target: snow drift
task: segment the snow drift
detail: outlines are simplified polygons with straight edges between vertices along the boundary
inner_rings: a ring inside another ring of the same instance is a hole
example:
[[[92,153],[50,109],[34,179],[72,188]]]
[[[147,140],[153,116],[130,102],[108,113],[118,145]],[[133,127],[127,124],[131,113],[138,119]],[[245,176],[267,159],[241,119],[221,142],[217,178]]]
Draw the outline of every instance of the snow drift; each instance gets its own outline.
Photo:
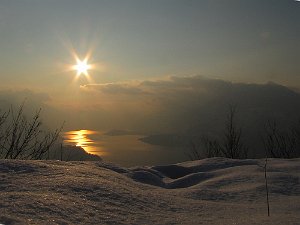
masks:
[[[270,192],[271,217],[267,217],[265,194],[263,160],[235,160],[220,158],[213,158],[203,160],[180,163],[173,165],[146,167],[124,168],[104,162],[75,162],[0,160],[0,224],[123,224],[299,224],[300,218],[300,188],[299,183],[300,159],[270,159],[268,173]]]

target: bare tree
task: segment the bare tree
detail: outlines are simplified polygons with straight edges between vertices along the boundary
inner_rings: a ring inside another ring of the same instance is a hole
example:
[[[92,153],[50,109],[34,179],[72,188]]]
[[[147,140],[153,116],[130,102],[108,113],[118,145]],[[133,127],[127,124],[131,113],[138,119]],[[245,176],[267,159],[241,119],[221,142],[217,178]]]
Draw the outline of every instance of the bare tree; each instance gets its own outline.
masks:
[[[3,125],[4,125],[6,121],[8,116],[8,112],[5,112],[1,114],[0,117],[0,131],[4,130],[3,129]],[[2,141],[4,141],[6,137],[6,134],[4,132],[0,132],[0,143],[1,145]],[[3,149],[0,144],[0,156],[4,155],[3,154]]]
[[[198,160],[203,158],[202,155],[202,154],[197,145],[194,141],[191,141],[191,148],[189,152],[186,153],[188,154],[186,154],[190,160]]]
[[[273,120],[275,121],[269,121],[266,123],[265,130],[265,134],[263,139],[265,148],[265,150],[270,157],[275,158],[291,158],[299,156],[299,146],[300,134],[298,129],[296,126],[294,129],[290,129],[285,131],[279,128],[277,121]]]
[[[200,145],[202,148],[197,147],[197,145],[192,141],[192,147],[190,152],[188,155],[190,159],[197,159],[215,157],[240,158],[246,158],[247,156],[248,149],[245,145],[242,140],[242,129],[237,125],[236,118],[236,106],[229,105],[229,110],[227,116],[225,125],[225,129],[222,136],[221,141],[207,137],[201,137],[200,141]]]
[[[294,153],[294,157],[300,157],[300,118],[298,121],[291,130],[292,133],[295,138],[296,142],[296,147]]]
[[[267,169],[268,157],[277,158],[291,158],[300,156],[300,120],[291,128],[285,131],[279,128],[278,122],[275,120],[271,121],[269,120],[265,126],[265,136],[264,134],[263,139],[265,150],[265,163],[264,168],[265,186],[266,190],[267,212],[268,216],[270,216],[270,211],[269,192],[267,174]]]
[[[197,160],[205,158],[219,157],[223,156],[220,150],[220,146],[218,142],[216,140],[210,139],[210,138],[206,136],[202,136],[200,139],[200,143],[197,144],[195,141],[191,141],[191,148],[187,155],[188,156],[190,160]]]
[[[242,129],[237,125],[236,118],[236,106],[230,105],[225,126],[225,130],[223,136],[223,140],[220,149],[224,156],[228,158],[246,158],[247,156],[248,149],[244,144],[242,141]]]
[[[50,131],[43,131],[41,125],[42,127],[42,122],[40,117],[41,109],[36,112],[31,119],[27,119],[24,112],[24,102],[15,113],[13,106],[9,111],[4,113],[0,117],[0,147],[1,151],[0,153],[1,157],[11,159],[43,159],[55,142],[59,136],[59,134],[62,129],[62,127],[52,132]]]
[[[211,140],[207,137],[203,137],[202,140],[202,144],[203,142],[205,152],[204,152],[206,157],[209,158],[214,157],[218,157],[222,156],[221,147],[219,143],[215,140]]]

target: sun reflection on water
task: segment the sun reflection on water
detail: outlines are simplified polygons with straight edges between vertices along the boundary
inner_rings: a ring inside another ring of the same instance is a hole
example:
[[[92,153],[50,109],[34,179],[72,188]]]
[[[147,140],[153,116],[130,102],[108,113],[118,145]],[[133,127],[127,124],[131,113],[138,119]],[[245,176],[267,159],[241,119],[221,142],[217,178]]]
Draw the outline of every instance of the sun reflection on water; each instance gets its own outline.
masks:
[[[92,138],[91,139],[91,135],[98,135],[101,133],[97,131],[87,130],[76,130],[74,131],[69,131],[64,133],[64,143],[68,145],[75,145],[82,148],[87,152],[91,154],[93,154],[101,156],[105,155],[106,151],[102,148],[99,142]]]

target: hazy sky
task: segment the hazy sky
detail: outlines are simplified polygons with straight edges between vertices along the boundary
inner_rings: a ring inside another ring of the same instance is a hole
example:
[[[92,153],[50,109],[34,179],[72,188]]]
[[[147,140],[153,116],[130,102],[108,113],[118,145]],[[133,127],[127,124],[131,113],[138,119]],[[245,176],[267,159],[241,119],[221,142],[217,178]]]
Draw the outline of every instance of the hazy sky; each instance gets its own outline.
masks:
[[[82,58],[92,49],[90,63],[98,64],[99,70],[89,72],[93,80],[89,83],[99,85],[107,83],[132,82],[137,80],[141,82],[151,79],[160,79],[167,76],[180,76],[203,75],[207,77],[242,82],[263,82],[272,81],[291,86],[300,86],[300,47],[299,43],[300,31],[300,3],[292,0],[135,0],[0,0],[0,69],[2,89],[27,89],[48,94],[53,104],[73,110],[79,108],[98,110],[108,107],[109,99],[98,99],[82,96],[80,85],[89,84],[83,77],[74,83],[75,71],[68,71],[68,65],[76,63],[72,53],[72,49]]]
[[[43,108],[42,120],[49,128],[57,128],[65,120],[64,131],[81,129],[100,130],[122,129],[135,131],[140,134],[175,134],[171,140],[182,140],[175,135],[183,134],[183,143],[190,143],[190,138],[196,135],[208,134],[214,136],[223,129],[225,115],[229,103],[238,105],[241,124],[247,128],[246,133],[252,148],[259,151],[258,137],[264,123],[271,117],[288,124],[294,124],[300,111],[300,95],[282,86],[287,86],[300,90],[300,2],[292,0],[0,0],[0,111],[12,104],[20,104],[27,96],[26,109],[30,116],[39,107]],[[156,152],[148,151],[150,157],[125,150],[133,147],[122,142],[115,154],[111,149],[111,157],[119,157],[137,162],[141,160],[148,161],[152,157],[159,159],[174,157],[179,153],[183,156],[183,151],[171,154],[159,148]],[[90,80],[83,75],[76,80],[76,71],[69,69],[76,63],[74,53],[82,60],[89,52],[90,56],[88,63],[95,65],[89,72]],[[110,144],[119,145],[111,140]]]
[[[294,84],[299,78],[300,66],[299,62],[300,12],[300,3],[293,0],[186,0],[125,0],[89,0],[83,1],[73,0],[0,0],[0,48],[1,54],[0,58],[1,86],[46,87],[54,89],[69,85],[73,74],[64,73],[64,64],[73,63],[73,59],[69,51],[71,44],[79,55],[85,55],[89,48],[93,49],[93,61],[100,63],[105,66],[105,70],[98,72],[91,72],[95,82],[103,82],[136,79],[144,79],[169,75],[189,75],[198,74],[242,81],[261,82],[271,80],[279,82]]]

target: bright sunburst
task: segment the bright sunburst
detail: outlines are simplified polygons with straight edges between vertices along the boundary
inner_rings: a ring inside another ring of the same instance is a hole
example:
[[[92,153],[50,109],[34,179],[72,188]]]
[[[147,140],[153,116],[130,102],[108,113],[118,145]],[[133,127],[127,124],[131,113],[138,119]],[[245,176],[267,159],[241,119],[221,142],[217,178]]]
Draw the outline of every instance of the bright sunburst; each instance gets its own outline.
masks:
[[[76,59],[76,62],[77,64],[73,66],[74,70],[78,71],[77,72],[77,74],[78,76],[82,74],[87,75],[88,75],[88,70],[91,69],[91,65],[88,64],[87,59],[86,57],[84,60],[82,60]]]

